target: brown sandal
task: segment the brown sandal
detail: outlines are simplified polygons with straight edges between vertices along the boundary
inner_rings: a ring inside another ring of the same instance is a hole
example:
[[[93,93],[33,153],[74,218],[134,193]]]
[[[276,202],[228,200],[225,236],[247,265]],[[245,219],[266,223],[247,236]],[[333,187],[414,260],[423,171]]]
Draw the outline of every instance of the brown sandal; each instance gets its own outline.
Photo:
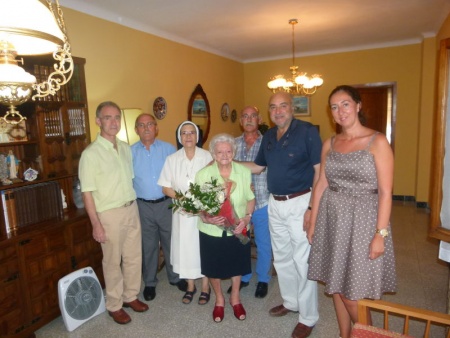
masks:
[[[199,297],[198,304],[200,305],[204,305],[208,303],[210,299],[210,296],[211,290],[210,288],[209,292],[201,292],[200,296]]]
[[[192,302],[194,294],[195,294],[197,290],[195,287],[193,291],[186,291],[182,299],[182,303],[185,304],[190,304]]]

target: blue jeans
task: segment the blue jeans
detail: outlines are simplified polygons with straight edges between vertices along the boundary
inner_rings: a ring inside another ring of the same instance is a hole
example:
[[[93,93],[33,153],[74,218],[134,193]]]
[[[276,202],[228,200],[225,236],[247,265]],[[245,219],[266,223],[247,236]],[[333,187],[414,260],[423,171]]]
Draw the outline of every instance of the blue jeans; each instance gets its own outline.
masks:
[[[269,283],[271,277],[272,255],[272,251],[269,227],[268,218],[268,207],[267,205],[253,212],[252,220],[254,227],[254,235],[255,239],[257,256],[256,269],[256,273],[258,278],[258,282],[262,282]],[[242,282],[249,282],[252,276],[251,273],[241,277]]]

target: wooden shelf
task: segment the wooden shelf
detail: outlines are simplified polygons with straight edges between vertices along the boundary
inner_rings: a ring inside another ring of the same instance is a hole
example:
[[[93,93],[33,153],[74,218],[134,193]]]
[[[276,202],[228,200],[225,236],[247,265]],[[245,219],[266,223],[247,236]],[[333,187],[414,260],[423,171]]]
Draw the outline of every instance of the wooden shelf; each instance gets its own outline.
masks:
[[[75,208],[73,187],[76,183],[79,160],[82,152],[90,142],[90,132],[84,69],[85,59],[74,57],[74,73],[70,81],[56,95],[35,101],[30,101],[18,107],[21,114],[26,117],[25,123],[28,140],[0,143],[0,153],[6,153],[11,149],[16,157],[20,161],[18,178],[22,178],[23,171],[31,167],[39,172],[37,180],[0,186],[0,191],[12,201],[14,192],[19,196],[29,196],[22,190],[36,186],[38,190],[46,185],[36,185],[48,182],[58,182],[46,186],[53,186],[52,197],[60,206],[57,210],[49,208],[47,214],[40,208],[37,218],[27,218],[29,213],[13,214],[17,204],[0,203],[0,279],[2,283],[0,290],[0,337],[29,337],[38,329],[60,315],[57,286],[58,280],[71,272],[87,266],[91,266],[103,284],[101,245],[92,239],[92,227],[85,210]],[[24,68],[36,76],[39,82],[54,64],[51,56],[24,57]],[[5,214],[14,216],[10,219],[22,225],[8,234]],[[61,211],[62,200],[58,200],[59,187],[66,197],[67,208]],[[4,115],[6,108],[0,106],[0,116]],[[20,205],[29,205],[20,198],[13,203],[20,201]],[[45,220],[30,225],[32,219]],[[21,217],[15,220],[14,215]]]

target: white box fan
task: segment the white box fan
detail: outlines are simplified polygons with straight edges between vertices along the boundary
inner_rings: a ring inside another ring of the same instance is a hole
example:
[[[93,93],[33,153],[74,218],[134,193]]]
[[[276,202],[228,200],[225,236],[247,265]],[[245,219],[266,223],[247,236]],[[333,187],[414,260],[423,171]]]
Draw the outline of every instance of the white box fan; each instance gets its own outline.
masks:
[[[76,271],[60,279],[58,285],[59,305],[64,322],[68,331],[72,331],[87,321],[105,311],[105,300],[102,288],[94,271],[90,266]]]

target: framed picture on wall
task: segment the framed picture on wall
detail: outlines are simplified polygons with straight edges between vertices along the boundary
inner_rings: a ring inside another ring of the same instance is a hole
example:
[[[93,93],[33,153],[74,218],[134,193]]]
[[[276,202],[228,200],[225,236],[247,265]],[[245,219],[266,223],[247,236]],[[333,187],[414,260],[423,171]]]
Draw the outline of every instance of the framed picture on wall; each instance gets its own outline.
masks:
[[[310,107],[310,98],[307,96],[294,96],[293,99],[294,112],[294,116],[299,117],[304,117],[311,116]]]
[[[192,116],[199,117],[207,117],[207,112],[205,100],[200,96],[198,96],[193,100],[192,111]]]

